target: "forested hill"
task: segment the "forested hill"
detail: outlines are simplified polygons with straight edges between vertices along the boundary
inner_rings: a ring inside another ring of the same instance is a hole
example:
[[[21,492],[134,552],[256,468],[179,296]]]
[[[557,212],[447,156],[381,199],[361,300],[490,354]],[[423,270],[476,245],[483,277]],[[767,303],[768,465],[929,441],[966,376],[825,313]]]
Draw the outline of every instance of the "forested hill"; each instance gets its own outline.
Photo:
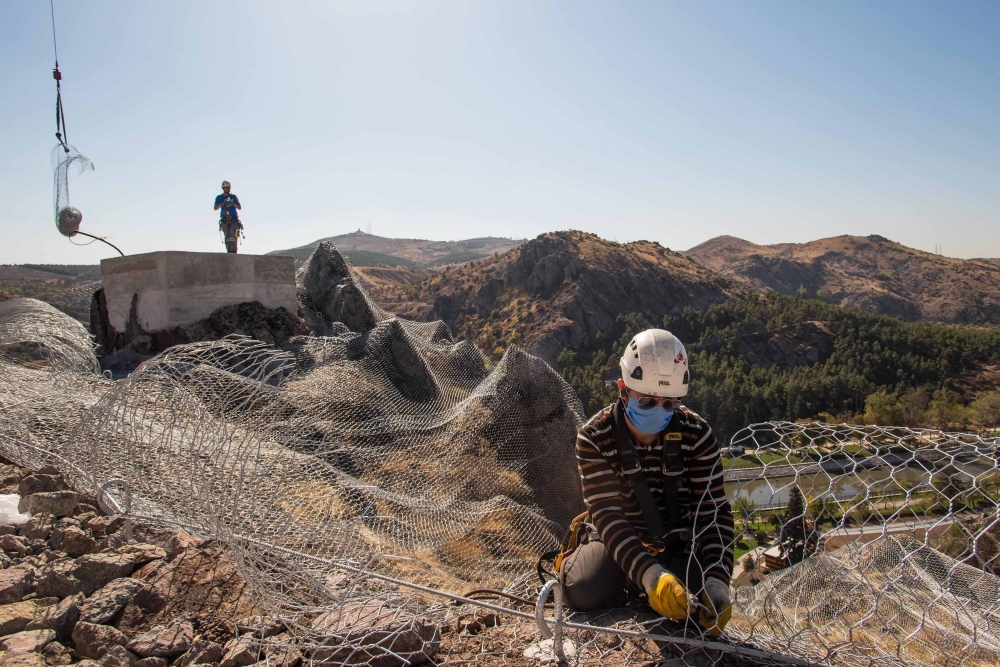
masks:
[[[675,332],[687,346],[692,372],[691,392],[684,402],[710,421],[726,439],[746,424],[762,421],[808,419],[862,421],[867,410],[872,420],[956,428],[983,423],[983,403],[1000,385],[1000,331],[919,323],[826,304],[820,301],[773,294],[718,303],[704,309],[688,308],[655,324]],[[591,413],[612,400],[619,356],[626,342],[637,332],[654,324],[635,314],[619,317],[613,337],[592,357],[580,360],[567,347],[556,362]]]

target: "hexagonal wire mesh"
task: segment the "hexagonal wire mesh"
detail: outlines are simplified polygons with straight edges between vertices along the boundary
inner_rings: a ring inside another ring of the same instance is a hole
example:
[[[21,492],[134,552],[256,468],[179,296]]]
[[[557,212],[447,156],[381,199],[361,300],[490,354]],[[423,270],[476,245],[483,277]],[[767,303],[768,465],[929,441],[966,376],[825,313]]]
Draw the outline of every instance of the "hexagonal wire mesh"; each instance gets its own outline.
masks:
[[[557,546],[570,520],[583,508],[572,441],[583,416],[576,394],[545,363],[513,347],[493,368],[471,344],[455,343],[442,323],[418,324],[393,318],[369,301],[334,248],[321,246],[302,274],[302,301],[317,336],[294,339],[280,351],[243,337],[173,347],[114,384],[100,376],[83,327],[44,304],[29,300],[0,304],[0,453],[24,465],[60,464],[83,491],[114,478],[127,483],[133,517],[220,538],[227,544],[265,613],[282,618],[289,628],[284,654],[326,664],[518,664],[556,661],[559,650],[570,664],[638,664],[659,660],[688,664],[996,664],[1000,652],[993,623],[998,606],[996,525],[1000,482],[994,457],[995,439],[911,429],[780,423],[754,425],[737,434],[725,460],[727,490],[739,517],[732,622],[720,641],[703,636],[697,623],[665,624],[636,595],[621,607],[571,614],[532,609],[539,585],[533,566],[539,554]]]

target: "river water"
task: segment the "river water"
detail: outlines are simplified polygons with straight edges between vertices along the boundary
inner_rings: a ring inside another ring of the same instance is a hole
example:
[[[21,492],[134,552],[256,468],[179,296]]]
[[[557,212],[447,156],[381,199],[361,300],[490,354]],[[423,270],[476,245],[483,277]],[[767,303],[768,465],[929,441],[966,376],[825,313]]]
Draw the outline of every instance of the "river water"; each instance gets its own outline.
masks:
[[[930,482],[931,473],[920,466],[899,466],[873,469],[859,469],[843,474],[820,472],[738,482],[727,482],[725,486],[728,499],[733,500],[737,494],[749,497],[760,509],[787,506],[791,487],[797,484],[806,498],[832,494],[839,500],[849,500],[860,494],[865,495],[870,493],[874,496],[895,492],[902,493],[905,489],[900,482],[921,486]],[[968,479],[994,469],[993,462],[976,463],[957,463],[956,466]]]

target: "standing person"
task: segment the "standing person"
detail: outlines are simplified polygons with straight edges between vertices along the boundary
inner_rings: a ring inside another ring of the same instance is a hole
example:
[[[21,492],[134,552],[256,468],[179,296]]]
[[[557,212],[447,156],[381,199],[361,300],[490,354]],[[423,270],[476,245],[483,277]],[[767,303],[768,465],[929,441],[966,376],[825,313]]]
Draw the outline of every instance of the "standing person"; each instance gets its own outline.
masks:
[[[243,226],[238,217],[237,211],[242,210],[238,197],[231,193],[231,184],[227,181],[222,181],[223,194],[218,195],[215,200],[214,210],[221,210],[221,215],[219,225],[220,230],[224,232],[227,253],[237,253],[238,238]]]
[[[667,330],[652,329],[638,334],[626,347],[620,362],[622,377],[618,382],[619,395],[615,402],[595,415],[578,432],[576,451],[587,513],[575,520],[571,535],[572,552],[565,548],[557,568],[569,606],[581,612],[614,601],[630,584],[647,593],[651,608],[670,621],[683,622],[691,619],[712,635],[719,636],[731,617],[730,584],[733,566],[734,522],[724,489],[719,444],[705,420],[679,403],[687,393],[690,375],[683,344]]]

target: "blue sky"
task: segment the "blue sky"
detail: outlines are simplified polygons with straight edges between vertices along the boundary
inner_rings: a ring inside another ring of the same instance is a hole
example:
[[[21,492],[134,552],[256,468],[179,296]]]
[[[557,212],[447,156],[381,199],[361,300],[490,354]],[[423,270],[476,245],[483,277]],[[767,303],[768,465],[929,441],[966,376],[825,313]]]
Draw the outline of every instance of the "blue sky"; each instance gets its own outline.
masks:
[[[371,225],[376,235],[451,240],[487,235],[525,237],[572,227],[620,241],[650,239],[681,250],[723,233],[760,243],[799,242],[839,234],[880,234],[908,245],[960,257],[1000,255],[1000,2],[556,2],[505,0],[494,2],[114,2],[54,1],[69,138],[97,167],[70,182],[72,202],[84,212],[84,230],[108,236],[129,254],[164,249],[222,251],[211,204],[224,177],[242,199],[247,235],[244,252],[268,252]],[[81,249],[57,234],[52,219],[51,147],[55,146],[53,60],[48,1],[0,0],[0,262],[91,263],[114,253],[98,244]]]

